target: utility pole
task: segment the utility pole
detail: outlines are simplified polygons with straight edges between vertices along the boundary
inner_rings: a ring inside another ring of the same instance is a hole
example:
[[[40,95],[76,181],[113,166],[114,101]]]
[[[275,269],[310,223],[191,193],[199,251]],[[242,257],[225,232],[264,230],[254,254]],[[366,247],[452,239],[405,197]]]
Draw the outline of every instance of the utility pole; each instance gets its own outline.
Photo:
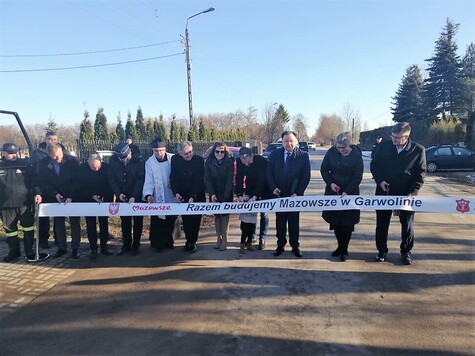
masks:
[[[187,27],[188,23],[188,20],[194,17],[204,13],[210,12],[216,10],[212,7],[191,16],[187,18],[186,22],[185,31],[185,46],[186,60],[187,70],[188,92],[188,97],[190,130],[193,122],[193,117],[192,90],[191,67],[190,57],[189,44],[189,35]]]

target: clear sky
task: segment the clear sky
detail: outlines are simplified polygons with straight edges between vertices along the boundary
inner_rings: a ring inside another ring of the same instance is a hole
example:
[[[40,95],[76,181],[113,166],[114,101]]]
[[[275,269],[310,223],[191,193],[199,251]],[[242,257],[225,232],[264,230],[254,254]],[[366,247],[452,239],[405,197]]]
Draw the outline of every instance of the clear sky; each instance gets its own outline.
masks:
[[[433,55],[435,42],[439,37],[447,18],[460,25],[456,39],[461,57],[465,52],[467,45],[475,41],[475,0],[311,0],[307,1],[233,0],[196,1],[112,0],[0,0],[0,109],[19,112],[25,124],[46,123],[50,117],[60,124],[80,123],[85,109],[94,117],[98,107],[103,107],[109,123],[115,123],[119,110],[124,124],[128,110],[134,119],[137,108],[141,106],[145,117],[175,116],[188,120],[187,82],[184,49],[181,41],[187,18],[212,6],[216,10],[190,19],[188,23],[191,47],[194,114],[228,113],[255,107],[261,120],[265,106],[277,102],[283,104],[291,116],[301,113],[307,120],[312,135],[321,114],[340,113],[347,102],[357,110],[370,129],[391,123],[390,103],[408,66],[416,63],[423,69],[427,68],[425,60]],[[68,70],[11,72],[17,70],[46,69],[97,65],[138,60],[158,57],[157,59],[120,65]],[[18,55],[42,55],[79,53],[98,52],[78,55],[36,56],[19,57]],[[121,51],[109,51],[117,49],[152,45],[158,45]]]

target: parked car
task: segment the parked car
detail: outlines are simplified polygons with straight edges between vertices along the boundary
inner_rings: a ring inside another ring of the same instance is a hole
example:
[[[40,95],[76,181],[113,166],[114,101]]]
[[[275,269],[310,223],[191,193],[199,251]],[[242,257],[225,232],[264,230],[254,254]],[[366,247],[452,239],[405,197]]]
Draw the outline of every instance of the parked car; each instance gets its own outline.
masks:
[[[475,169],[475,152],[463,147],[454,145],[438,145],[426,149],[427,172],[434,172],[438,170],[456,170]]]
[[[315,151],[317,147],[315,143],[313,142],[307,142],[308,146],[308,149],[314,151]]]
[[[304,141],[300,141],[298,144],[299,148],[304,151],[308,152],[309,148],[308,146],[308,142]]]
[[[268,160],[271,153],[276,149],[280,147],[282,147],[282,143],[270,143],[266,148],[262,154],[262,158],[263,157]]]

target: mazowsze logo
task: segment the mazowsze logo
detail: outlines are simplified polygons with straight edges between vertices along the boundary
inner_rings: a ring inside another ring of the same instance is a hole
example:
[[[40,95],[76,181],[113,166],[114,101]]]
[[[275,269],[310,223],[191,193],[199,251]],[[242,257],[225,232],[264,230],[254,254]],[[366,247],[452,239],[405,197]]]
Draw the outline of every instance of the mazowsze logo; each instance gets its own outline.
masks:
[[[112,215],[116,215],[118,213],[120,205],[117,203],[110,203],[109,206],[109,213]]]
[[[457,206],[456,205],[456,210],[462,213],[465,213],[470,211],[470,208],[469,203],[471,202],[463,199],[458,199],[460,200],[456,200]]]

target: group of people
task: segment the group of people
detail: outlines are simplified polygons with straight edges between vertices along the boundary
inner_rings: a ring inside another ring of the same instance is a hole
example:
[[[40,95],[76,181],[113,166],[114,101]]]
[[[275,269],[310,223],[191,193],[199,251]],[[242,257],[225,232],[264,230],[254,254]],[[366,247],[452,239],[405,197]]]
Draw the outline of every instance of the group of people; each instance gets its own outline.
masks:
[[[281,134],[282,147],[273,151],[267,160],[245,147],[239,149],[239,158],[235,160],[225,142],[216,142],[206,157],[193,154],[192,142],[186,141],[179,144],[177,155],[166,151],[166,142],[159,138],[151,142],[152,156],[144,162],[137,147],[127,142],[119,143],[114,149],[115,154],[105,163],[98,154],[91,154],[86,163],[80,164],[76,158],[67,153],[57,139],[49,140],[42,151],[45,155],[32,161],[18,158],[18,147],[11,143],[3,144],[3,158],[0,164],[0,211],[10,250],[4,261],[13,261],[21,255],[17,223],[21,224],[24,235],[25,255],[32,255],[34,228],[33,203],[111,202],[184,203],[205,202],[207,192],[210,203],[232,202],[235,196],[242,202],[288,197],[303,196],[310,181],[311,171],[308,153],[299,148],[296,132],[286,131]],[[371,163],[371,171],[376,184],[376,195],[416,195],[422,186],[425,172],[425,155],[423,147],[411,141],[409,137],[411,129],[409,123],[399,123],[392,128],[391,141],[382,141],[375,150]],[[358,195],[363,175],[363,161],[360,149],[352,143],[350,132],[337,134],[334,145],[327,151],[320,168],[321,175],[326,185],[325,195]],[[360,210],[323,211],[322,216],[334,232],[338,247],[331,255],[345,261],[349,258],[348,247],[353,232],[360,219]],[[265,249],[269,218],[268,213],[241,213],[240,218],[241,237],[239,253]],[[273,256],[281,256],[288,242],[294,255],[301,258],[299,212],[276,212],[276,227],[277,246]],[[176,225],[177,215],[152,215],[150,221],[150,247],[158,252],[174,246],[173,232]],[[143,216],[120,216],[123,245],[117,255],[138,254],[143,230]],[[112,255],[107,245],[109,234],[107,217],[85,217],[90,249],[89,259],[97,258],[99,237],[101,254]],[[403,264],[412,264],[411,252],[414,242],[414,212],[399,211],[402,241],[400,248]],[[377,261],[385,261],[388,253],[387,242],[392,210],[378,210],[376,232]],[[186,239],[184,250],[192,253],[196,252],[202,215],[182,215],[183,229]],[[222,251],[227,249],[230,214],[215,214],[216,242],[215,248]],[[54,217],[54,233],[57,245],[56,258],[67,253],[65,217]],[[72,258],[79,259],[80,231],[80,217],[70,217]],[[257,233],[257,216],[261,216],[258,245],[254,247],[253,238]],[[44,232],[40,223],[40,243]],[[99,236],[97,232],[97,219],[99,223]]]

